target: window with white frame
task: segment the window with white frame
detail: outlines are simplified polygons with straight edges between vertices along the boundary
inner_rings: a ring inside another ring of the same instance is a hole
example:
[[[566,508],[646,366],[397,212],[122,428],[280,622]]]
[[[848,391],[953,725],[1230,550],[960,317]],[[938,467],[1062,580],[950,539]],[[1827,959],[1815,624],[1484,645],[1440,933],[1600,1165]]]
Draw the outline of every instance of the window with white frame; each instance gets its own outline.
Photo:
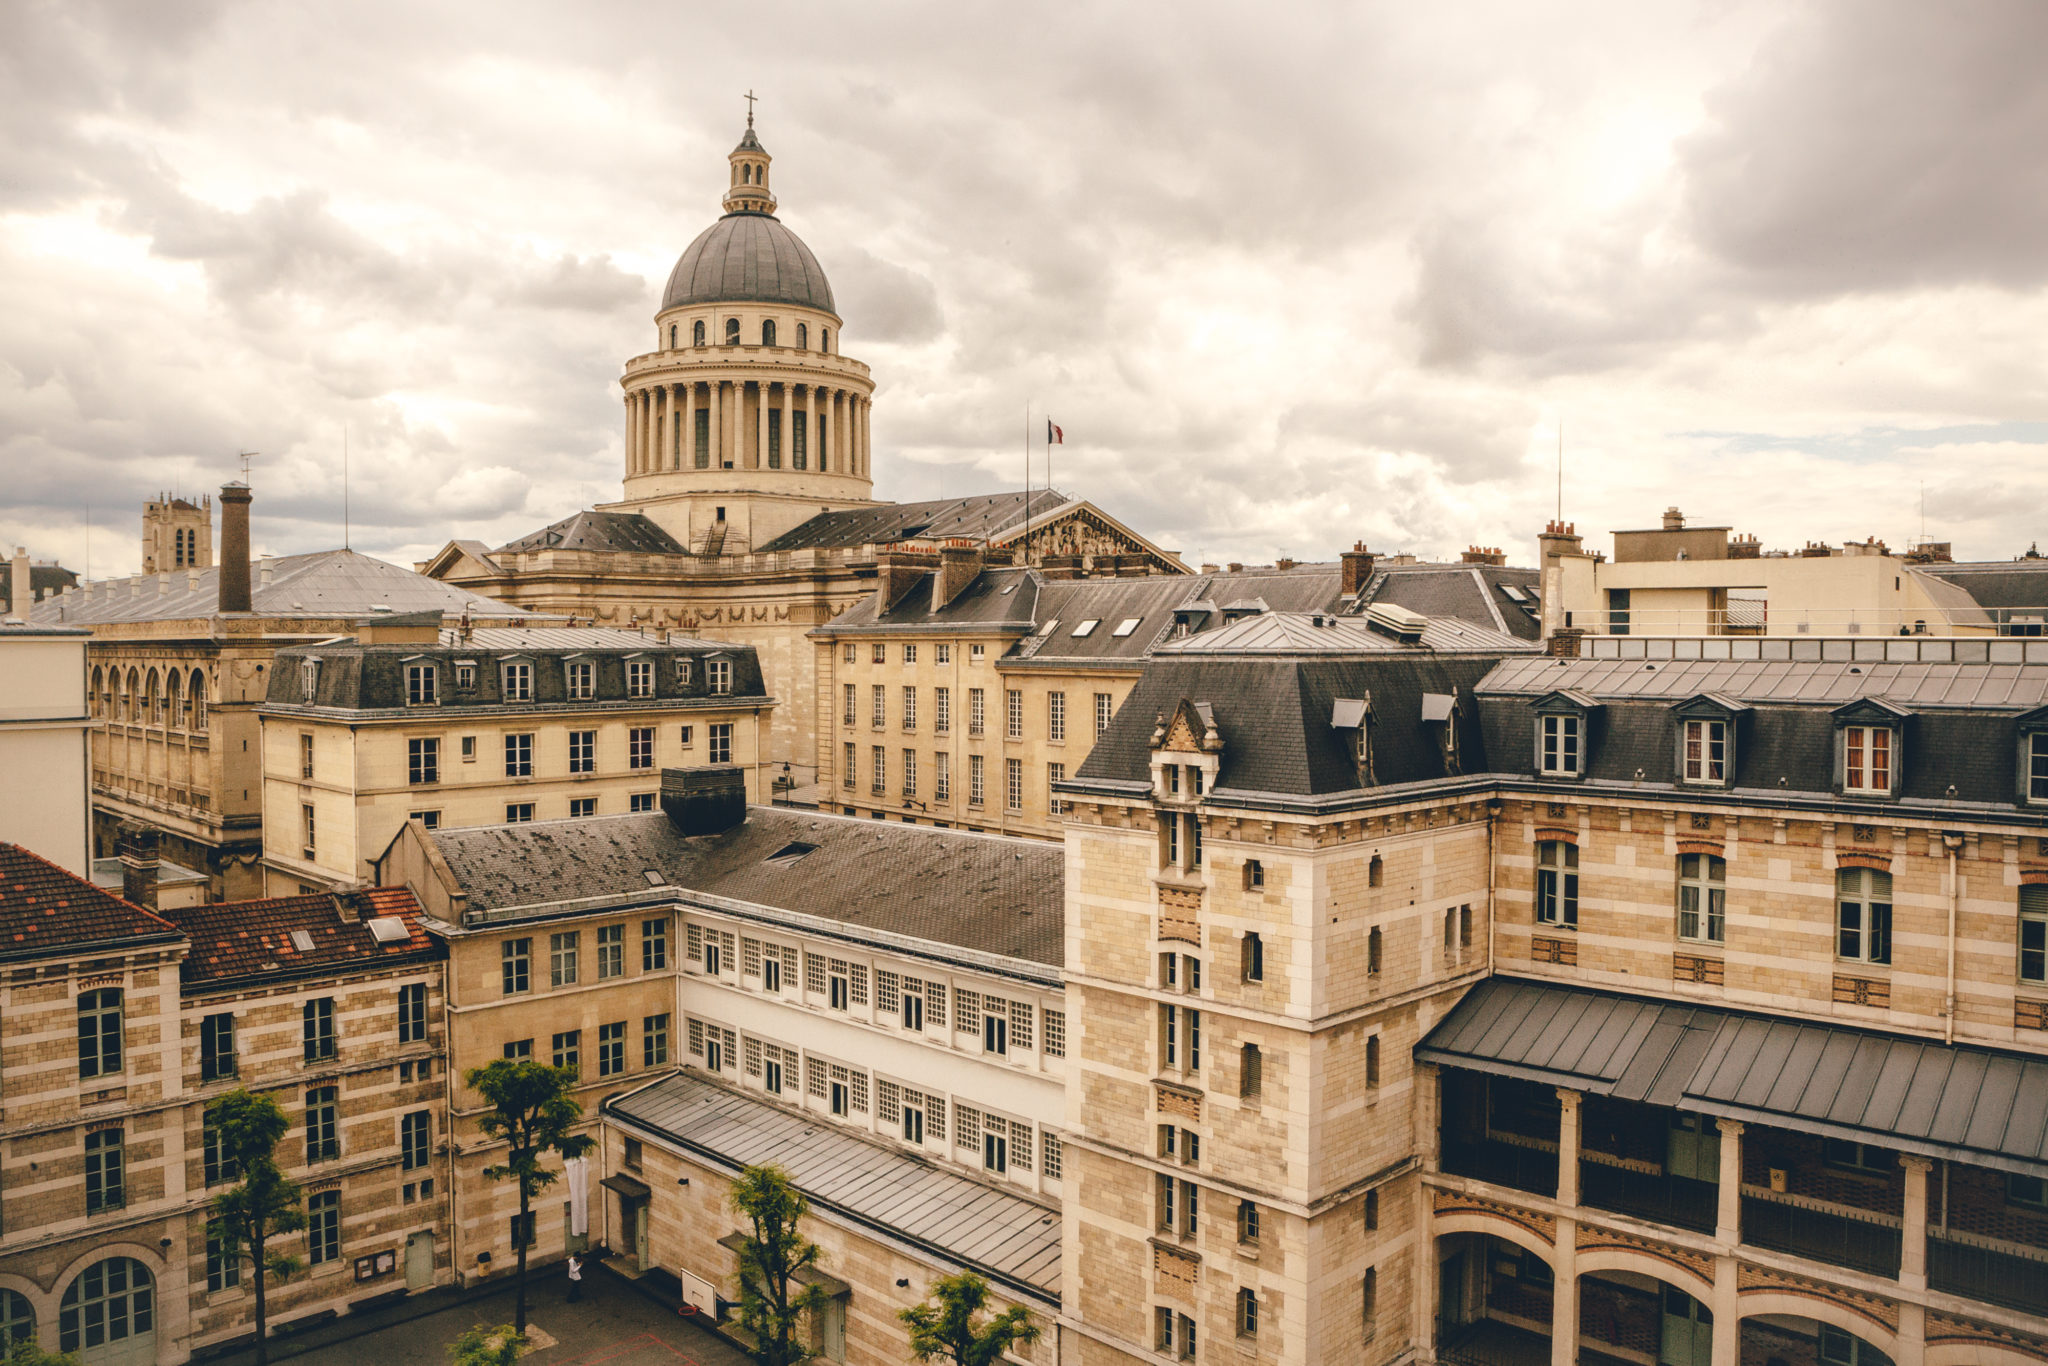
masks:
[[[902,689],[902,728],[907,731],[913,731],[917,728],[918,692],[916,686],[906,685]]]
[[[934,756],[934,785],[933,800],[941,802],[949,801],[951,797],[950,787],[951,783],[951,753],[946,751],[939,751]]]
[[[1718,719],[1686,719],[1681,722],[1681,777],[1686,783],[1709,784],[1724,784],[1727,780],[1727,721]]]
[[[851,742],[845,742],[842,747],[841,786],[846,789],[853,789],[856,784],[857,746]]]
[[[2027,731],[2021,738],[2020,768],[2023,797],[2030,803],[2048,803],[2048,729]]]
[[[733,725],[729,723],[712,723],[707,726],[707,763],[715,765],[730,764],[732,760]]]
[[[1108,693],[1097,693],[1093,695],[1095,730],[1098,735],[1107,729],[1113,717],[1114,711],[1113,695]]]
[[[969,804],[975,806],[984,805],[985,793],[985,768],[984,755],[969,755]]]
[[[842,724],[848,727],[856,725],[857,709],[857,685],[845,682],[842,686]]]
[[[573,774],[595,773],[595,747],[596,733],[593,729],[568,732],[569,758],[569,772]]]
[[[886,702],[887,692],[886,685],[874,683],[871,687],[871,708],[870,723],[872,728],[881,729],[886,726]]]
[[[1006,693],[1006,734],[1009,739],[1021,739],[1023,735],[1023,695],[1021,690],[1010,689]]]
[[[589,700],[595,697],[596,693],[594,662],[587,660],[571,660],[565,664],[565,685],[568,699],[574,701]]]
[[[1837,870],[1838,939],[1837,955],[1840,960],[1876,964],[1889,964],[1891,960],[1892,910],[1892,875],[1886,871],[1860,867],[1846,867]]]
[[[946,735],[950,733],[951,718],[950,687],[940,686],[934,689],[933,722],[933,732],[938,735]]]
[[[654,765],[655,727],[630,727],[628,731],[629,749],[629,769],[638,770],[651,769]]]
[[[1679,855],[1678,873],[1677,933],[1680,939],[1715,944],[1725,943],[1725,860],[1718,856],[1702,853],[1688,853]]]
[[[1583,718],[1579,715],[1551,713],[1538,717],[1539,735],[1539,773],[1555,776],[1578,776],[1582,771]]]
[[[935,643],[934,652],[934,663],[939,666],[949,666],[951,662],[951,648],[950,643]]]
[[[887,769],[886,750],[882,745],[871,746],[871,793],[880,795],[886,792],[887,782]]]
[[[506,701],[532,701],[532,665],[526,662],[506,662],[502,667],[503,696]]]
[[[901,795],[908,797],[916,796],[918,788],[918,776],[917,767],[918,751],[912,748],[905,748],[902,752],[902,778]]]
[[[655,672],[651,660],[627,660],[626,670],[627,694],[630,698],[642,698],[653,697],[655,690]]]
[[[906,665],[915,665],[918,661],[918,647],[914,644],[905,644],[902,648],[902,662]]]
[[[970,688],[969,693],[969,708],[968,731],[970,737],[977,737],[983,734],[985,723],[985,690],[980,688]],[[2048,797],[2048,787],[2044,787],[2044,797]]]
[[[2020,981],[2031,984],[2048,984],[2048,885],[2035,884],[2020,887],[2018,901],[2018,976]]]
[[[1846,795],[1890,795],[1893,789],[1894,759],[1894,732],[1892,728],[1882,726],[1852,725],[1842,729],[1843,759],[1842,787]]]
[[[434,665],[425,663],[407,665],[407,705],[412,706],[437,705],[437,672]]]
[[[732,661],[715,657],[707,661],[706,666],[707,679],[710,692],[715,695],[729,694],[732,690]]]
[[[504,735],[504,760],[506,777],[532,777],[534,738],[533,733],[516,733]]]
[[[1015,812],[1023,809],[1024,786],[1023,763],[1022,759],[1006,759],[1006,804],[1008,810]]]
[[[1047,694],[1048,712],[1048,739],[1052,742],[1061,742],[1065,741],[1066,725],[1066,700],[1064,691],[1052,691]]]
[[[1535,920],[1542,924],[1571,927],[1577,924],[1579,885],[1579,852],[1576,845],[1560,840],[1538,842],[1535,896]]]
[[[1056,785],[1066,780],[1066,765],[1062,763],[1051,763],[1047,765],[1048,812],[1056,816],[1064,814],[1065,801],[1056,789]]]

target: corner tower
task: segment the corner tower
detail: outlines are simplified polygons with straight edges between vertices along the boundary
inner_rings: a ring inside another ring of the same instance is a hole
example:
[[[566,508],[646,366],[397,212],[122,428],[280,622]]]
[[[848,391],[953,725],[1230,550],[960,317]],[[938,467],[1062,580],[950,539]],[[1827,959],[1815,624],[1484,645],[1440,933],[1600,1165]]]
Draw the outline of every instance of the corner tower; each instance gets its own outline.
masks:
[[[624,501],[616,509],[642,512],[698,554],[741,553],[824,511],[872,501],[868,413],[874,386],[867,366],[842,354],[841,324],[829,283],[810,249],[776,217],[770,174],[772,159],[755,135],[750,114],[745,134],[730,154],[725,214],[691,243],[670,274],[656,318],[656,349],[628,360],[622,379],[626,411]]]

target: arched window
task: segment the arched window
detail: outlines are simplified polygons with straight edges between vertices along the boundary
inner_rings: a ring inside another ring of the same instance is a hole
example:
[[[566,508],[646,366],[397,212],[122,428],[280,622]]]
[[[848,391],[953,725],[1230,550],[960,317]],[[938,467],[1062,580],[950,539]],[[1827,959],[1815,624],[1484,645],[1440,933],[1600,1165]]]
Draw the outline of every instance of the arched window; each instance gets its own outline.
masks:
[[[777,332],[776,323],[772,320],[764,320],[762,324],[762,345],[771,347],[777,345]]]
[[[725,333],[725,345],[738,345],[740,341],[740,321],[736,318],[730,318],[726,320]]]
[[[807,325],[799,321],[796,330],[796,349],[806,349],[808,345]]]
[[[167,688],[169,723],[172,728],[182,729],[185,721],[183,693],[181,675],[178,671],[174,670],[167,675]]]
[[[207,723],[206,704],[207,687],[204,674],[195,668],[190,675],[189,694],[190,728],[197,731],[205,731]]]
[[[706,345],[706,326],[702,320],[696,320],[693,325],[693,345],[700,347]]]
[[[104,718],[106,711],[106,704],[104,671],[99,667],[95,667],[92,674],[90,704],[92,714]],[[4,1343],[0,1343],[0,1347],[4,1347]]]
[[[831,349],[830,345],[829,328],[820,328],[820,348],[821,352],[829,353]]]
[[[677,325],[671,324],[669,331],[669,348],[673,349],[677,348],[679,336],[679,329]]]
[[[161,725],[163,720],[161,708],[162,704],[159,677],[155,669],[151,669],[147,677],[144,710],[141,720],[148,725]]]
[[[154,1335],[153,1290],[151,1274],[143,1264],[130,1258],[111,1258],[88,1267],[67,1288],[60,1306],[59,1351],[67,1353],[96,1349],[107,1344]]]
[[[15,1345],[26,1342],[34,1337],[35,1325],[33,1309],[26,1297],[11,1289],[0,1288],[0,1353],[9,1352]]]

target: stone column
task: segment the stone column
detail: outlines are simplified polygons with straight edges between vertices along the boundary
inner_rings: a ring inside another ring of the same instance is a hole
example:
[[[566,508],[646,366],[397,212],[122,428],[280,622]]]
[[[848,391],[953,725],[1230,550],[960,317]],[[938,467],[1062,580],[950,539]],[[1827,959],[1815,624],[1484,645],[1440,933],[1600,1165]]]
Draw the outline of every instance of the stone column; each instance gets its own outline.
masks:
[[[639,393],[640,411],[640,467],[643,474],[651,471],[653,467],[654,430],[655,412],[653,390],[643,388]]]
[[[721,468],[729,448],[724,429],[726,412],[725,385],[723,379],[710,382],[708,389],[710,408],[709,460],[711,468]]]
[[[817,385],[811,384],[806,386],[806,439],[809,462],[812,468],[823,471],[825,467],[820,456],[820,446],[818,438]]]
[[[1894,1359],[1896,1366],[1923,1366],[1926,1354],[1926,1311],[1923,1305],[1900,1300],[1897,1307],[1899,1316],[1897,1347]]]
[[[863,471],[868,477],[872,477],[871,453],[871,421],[872,397],[863,397],[861,408],[861,447],[863,458]]]
[[[1715,1120],[1720,1134],[1719,1146],[1718,1203],[1716,1236],[1719,1241],[1732,1246],[1740,1243],[1741,1205],[1741,1188],[1743,1168],[1742,1148],[1745,1124],[1738,1120],[1723,1118]]]
[[[862,475],[867,475],[869,468],[869,456],[867,442],[867,423],[868,401],[865,397],[856,395],[854,401],[854,445],[857,452],[857,464]]]
[[[1925,1290],[1927,1285],[1926,1265],[1928,1214],[1928,1174],[1933,1164],[1931,1159],[1915,1154],[1902,1154],[1898,1160],[1905,1171],[1901,1267],[1899,1279],[1901,1287],[1910,1290]]]
[[[1732,1254],[1716,1257],[1714,1265],[1714,1285],[1711,1302],[1714,1318],[1711,1328],[1710,1366],[1740,1366],[1740,1318],[1738,1260]]]
[[[835,392],[834,424],[835,452],[839,457],[841,468],[849,473],[857,473],[850,437],[850,417],[852,397],[851,391],[842,389]]]
[[[694,465],[695,399],[695,380],[681,386],[681,402],[679,406],[679,440],[676,448],[675,463],[677,469],[689,468]]]
[[[1576,1366],[1579,1334],[1579,1289],[1576,1272],[1576,1219],[1567,1216],[1557,1219],[1552,1322],[1550,1366]]]
[[[1581,1092],[1566,1088],[1557,1088],[1556,1093],[1561,1103],[1558,1154],[1558,1203],[1567,1208],[1575,1208],[1579,1202],[1580,1111]]]
[[[634,432],[634,396],[629,392],[624,397],[624,417],[623,440],[625,473],[629,478],[637,472]]]
[[[673,443],[674,417],[674,398],[672,385],[665,383],[660,387],[658,403],[657,448],[652,467],[657,471],[669,470]]]
[[[1414,1069],[1414,1083],[1417,1095],[1416,1120],[1419,1131],[1415,1136],[1415,1144],[1422,1170],[1428,1172],[1440,1171],[1441,1149],[1441,1114],[1442,1094],[1440,1070],[1435,1064],[1417,1063]]]
[[[756,381],[756,443],[752,468],[763,468],[767,466],[770,399],[769,383],[765,380]]]
[[[795,469],[793,433],[793,385],[787,381],[783,385],[783,404],[779,420],[781,425],[780,440],[783,465],[787,468]]]

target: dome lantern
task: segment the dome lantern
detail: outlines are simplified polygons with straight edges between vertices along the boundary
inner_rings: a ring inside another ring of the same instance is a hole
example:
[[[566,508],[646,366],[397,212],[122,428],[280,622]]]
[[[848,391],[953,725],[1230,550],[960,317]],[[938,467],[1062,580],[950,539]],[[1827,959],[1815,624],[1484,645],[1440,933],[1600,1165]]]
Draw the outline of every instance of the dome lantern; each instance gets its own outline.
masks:
[[[745,133],[728,158],[731,169],[730,183],[722,204],[728,213],[749,213],[772,214],[778,205],[768,186],[769,167],[772,159],[759,141],[754,131],[750,97],[750,105]]]

